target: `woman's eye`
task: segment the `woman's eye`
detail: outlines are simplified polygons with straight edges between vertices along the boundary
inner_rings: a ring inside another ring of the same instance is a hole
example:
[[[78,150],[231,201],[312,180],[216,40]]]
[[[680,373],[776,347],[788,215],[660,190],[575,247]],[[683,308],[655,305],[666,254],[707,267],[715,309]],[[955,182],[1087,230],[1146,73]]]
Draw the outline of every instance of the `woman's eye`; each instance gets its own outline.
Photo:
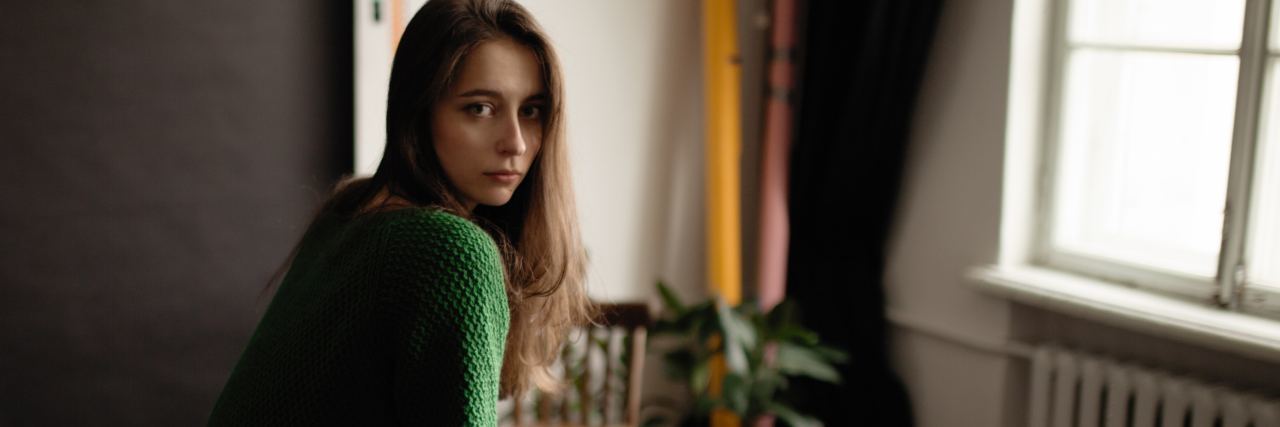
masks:
[[[488,116],[492,115],[493,111],[493,107],[486,104],[471,104],[466,107],[467,112],[473,115],[480,116]]]
[[[542,111],[542,106],[531,105],[522,107],[520,113],[523,118],[530,119],[536,119],[541,117]]]

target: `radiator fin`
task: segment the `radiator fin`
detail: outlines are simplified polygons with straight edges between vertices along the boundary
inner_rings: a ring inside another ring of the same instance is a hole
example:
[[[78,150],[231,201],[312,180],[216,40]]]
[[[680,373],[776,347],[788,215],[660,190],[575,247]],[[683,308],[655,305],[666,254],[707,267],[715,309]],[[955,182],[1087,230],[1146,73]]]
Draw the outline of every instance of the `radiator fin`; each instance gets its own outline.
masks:
[[[1041,346],[1035,350],[1031,360],[1028,426],[1033,427],[1280,427],[1280,400],[1217,384],[1207,384],[1194,379],[1050,346]]]

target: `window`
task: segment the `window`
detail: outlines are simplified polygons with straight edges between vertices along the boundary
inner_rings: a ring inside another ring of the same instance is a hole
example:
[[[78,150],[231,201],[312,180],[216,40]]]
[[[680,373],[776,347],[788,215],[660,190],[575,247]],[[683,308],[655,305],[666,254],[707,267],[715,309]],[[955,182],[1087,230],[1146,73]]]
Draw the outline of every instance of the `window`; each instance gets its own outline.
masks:
[[[1061,0],[1050,3],[1043,108],[1041,167],[1034,261],[1049,267],[1250,312],[1280,317],[1280,9],[1269,0]]]

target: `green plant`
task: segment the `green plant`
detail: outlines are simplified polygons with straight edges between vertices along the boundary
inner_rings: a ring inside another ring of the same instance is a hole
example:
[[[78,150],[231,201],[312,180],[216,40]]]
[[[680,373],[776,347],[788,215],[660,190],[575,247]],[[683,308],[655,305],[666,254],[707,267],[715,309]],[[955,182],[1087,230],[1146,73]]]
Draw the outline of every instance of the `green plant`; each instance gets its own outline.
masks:
[[[723,408],[736,414],[743,420],[749,422],[761,416],[771,414],[795,427],[821,426],[821,421],[800,413],[786,403],[783,395],[789,386],[789,379],[803,376],[830,383],[839,383],[841,379],[835,365],[847,362],[847,356],[844,352],[821,344],[816,333],[800,325],[796,318],[796,308],[794,302],[784,301],[765,314],[751,301],[745,301],[736,307],[730,307],[719,297],[688,307],[660,280],[657,285],[665,306],[653,330],[654,335],[669,335],[679,338],[679,345],[664,355],[667,374],[671,378],[685,381],[696,400],[690,418],[700,420],[708,418],[713,410]],[[725,371],[718,396],[711,396],[711,362],[717,356],[723,356]]]

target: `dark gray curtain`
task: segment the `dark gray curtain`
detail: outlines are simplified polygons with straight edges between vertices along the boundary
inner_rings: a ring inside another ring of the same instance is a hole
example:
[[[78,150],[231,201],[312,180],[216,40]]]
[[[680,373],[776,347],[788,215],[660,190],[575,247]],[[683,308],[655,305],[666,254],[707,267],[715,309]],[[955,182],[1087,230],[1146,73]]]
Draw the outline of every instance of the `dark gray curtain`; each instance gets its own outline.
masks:
[[[819,332],[824,341],[849,351],[852,361],[841,368],[845,381],[839,386],[813,382],[798,385],[798,406],[833,426],[904,426],[914,424],[909,400],[899,378],[888,366],[883,281],[887,235],[892,226],[911,118],[942,0],[862,0],[858,1],[812,1],[806,5],[800,49],[803,70],[800,75],[797,132],[792,154],[789,209],[791,226],[787,294],[801,305],[805,324]]]

